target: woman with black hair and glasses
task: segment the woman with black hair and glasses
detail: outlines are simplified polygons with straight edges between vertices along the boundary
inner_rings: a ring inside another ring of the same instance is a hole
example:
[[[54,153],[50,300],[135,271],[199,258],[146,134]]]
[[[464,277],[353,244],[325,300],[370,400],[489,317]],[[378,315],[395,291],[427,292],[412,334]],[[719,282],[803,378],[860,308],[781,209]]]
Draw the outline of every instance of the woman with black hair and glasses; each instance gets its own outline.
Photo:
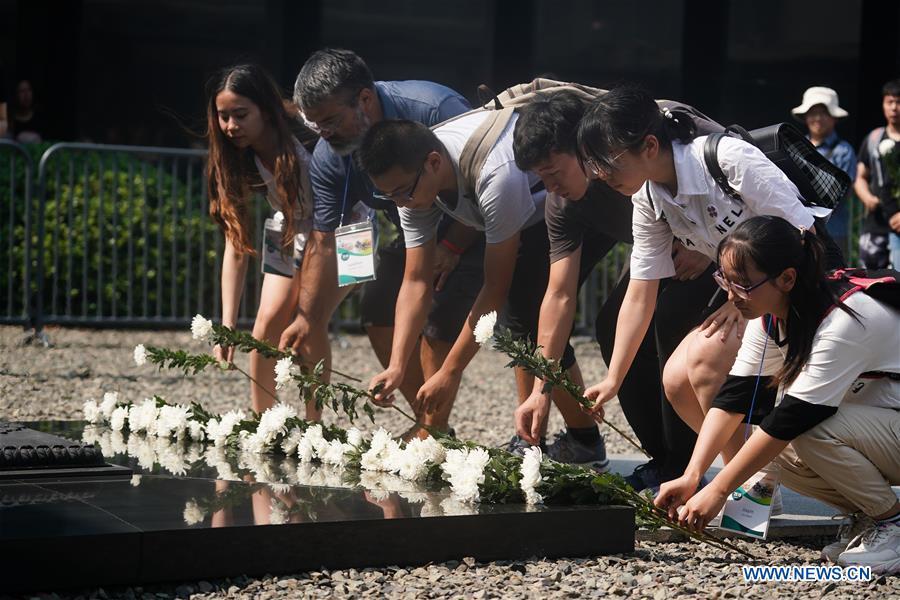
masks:
[[[900,484],[900,312],[879,298],[877,282],[865,291],[840,279],[826,277],[822,264],[823,246],[817,238],[778,217],[755,217],[740,224],[719,246],[719,282],[744,318],[750,319],[735,364],[705,418],[691,462],[682,477],[662,485],[655,502],[690,527],[701,529],[718,513],[730,493],[774,458],[781,467],[781,482],[801,493],[818,499],[852,515],[850,530],[857,529],[858,537],[848,535],[823,549],[823,557],[843,565],[867,565],[876,573],[900,573],[900,503],[890,486]],[[699,478],[731,437],[741,434],[744,416],[761,426],[710,484],[695,494]]]
[[[689,118],[661,110],[651,95],[638,87],[617,87],[595,101],[579,124],[578,149],[586,171],[622,194],[632,196],[634,244],[631,257],[630,280],[616,326],[614,348],[606,379],[586,390],[585,396],[595,402],[593,412],[602,413],[603,404],[616,395],[651,320],[656,313],[656,334],[665,394],[678,415],[694,432],[699,431],[705,413],[722,384],[736,354],[746,321],[732,302],[716,291],[712,264],[696,283],[690,296],[672,293],[681,282],[673,282],[672,240],[715,260],[717,244],[744,220],[757,215],[781,216],[797,228],[814,230],[814,215],[802,202],[796,186],[757,147],[736,138],[724,137],[718,147],[718,161],[732,188],[740,194],[740,200],[727,195],[708,172],[703,155],[705,137],[694,138],[695,128]],[[726,460],[738,450],[739,439],[724,449]],[[679,447],[687,452],[682,465],[687,464],[694,438]],[[664,475],[675,476],[671,467]]]

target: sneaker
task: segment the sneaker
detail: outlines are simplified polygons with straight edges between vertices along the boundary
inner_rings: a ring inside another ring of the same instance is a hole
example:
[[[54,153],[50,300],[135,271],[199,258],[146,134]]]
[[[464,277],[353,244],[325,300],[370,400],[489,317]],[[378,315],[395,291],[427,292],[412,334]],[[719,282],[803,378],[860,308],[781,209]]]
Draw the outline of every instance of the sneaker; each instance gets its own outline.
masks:
[[[640,492],[646,489],[653,491],[655,495],[658,490],[661,483],[661,476],[656,459],[652,459],[646,463],[636,466],[632,473],[624,478],[625,480],[635,491]]]
[[[609,462],[606,455],[604,438],[600,435],[595,443],[586,445],[577,440],[567,431],[556,433],[554,442],[548,446],[547,453],[550,458],[558,462],[587,466],[599,473],[606,473],[609,469]]]
[[[896,522],[882,523],[874,523],[873,526],[852,540],[846,550],[840,554],[837,561],[839,565],[844,566],[858,565],[871,567],[873,573],[880,574],[889,574],[900,573],[900,523]]]
[[[836,563],[841,553],[845,551],[852,540],[865,531],[872,527],[874,523],[871,518],[862,513],[855,513],[851,514],[838,514],[833,516],[832,519],[844,518],[848,520],[839,527],[838,536],[836,541],[824,547],[821,552],[822,559],[832,563]]]
[[[534,446],[517,434],[512,436],[512,437],[506,446],[506,451],[517,456],[524,456],[526,450]],[[546,452],[545,440],[542,438],[540,442],[540,447],[542,452]]]

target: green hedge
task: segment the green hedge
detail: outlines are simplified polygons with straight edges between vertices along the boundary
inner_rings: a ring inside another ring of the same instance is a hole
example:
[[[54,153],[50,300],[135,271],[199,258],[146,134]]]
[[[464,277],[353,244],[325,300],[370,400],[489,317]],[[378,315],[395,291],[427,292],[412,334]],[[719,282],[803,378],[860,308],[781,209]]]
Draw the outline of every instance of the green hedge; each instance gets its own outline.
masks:
[[[171,172],[171,159],[165,159],[161,172],[153,159],[124,153],[116,154],[65,150],[54,155],[47,164],[44,236],[39,240],[37,201],[34,205],[31,236],[32,248],[42,248],[45,274],[44,314],[102,317],[145,316],[161,315],[165,317],[189,316],[200,309],[211,313],[215,291],[214,272],[221,237],[218,228],[206,214],[201,163],[195,160],[189,190],[183,158],[178,172]],[[0,265],[14,265],[0,276],[0,289],[5,291],[10,283],[19,288],[24,280],[25,237],[24,172],[17,172],[13,183],[6,167],[0,173],[0,211],[7,217],[13,211],[12,250],[7,243],[0,246]],[[49,143],[28,147],[37,161]],[[33,198],[37,199],[40,191],[35,183]],[[17,202],[12,206],[11,182]],[[201,257],[201,240],[207,244]],[[129,269],[129,247],[133,255]],[[204,285],[198,285],[202,271]]]

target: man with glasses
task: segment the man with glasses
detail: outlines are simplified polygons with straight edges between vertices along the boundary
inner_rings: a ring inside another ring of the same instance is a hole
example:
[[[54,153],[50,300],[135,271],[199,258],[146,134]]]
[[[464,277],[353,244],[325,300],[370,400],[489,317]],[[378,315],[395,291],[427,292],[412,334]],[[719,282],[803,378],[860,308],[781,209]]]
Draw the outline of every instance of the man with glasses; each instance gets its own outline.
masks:
[[[359,150],[359,164],[380,190],[398,205],[406,244],[407,266],[395,316],[396,329],[391,362],[386,370],[371,380],[370,387],[383,386],[376,399],[387,403],[403,378],[405,358],[414,350],[415,334],[425,317],[430,297],[427,268],[436,250],[436,228],[444,214],[485,233],[484,282],[469,315],[441,369],[425,382],[418,394],[425,402],[443,404],[454,397],[464,370],[479,348],[472,330],[480,317],[492,311],[500,311],[500,322],[517,337],[535,339],[541,302],[547,283],[549,264],[547,229],[543,221],[546,190],[538,175],[517,168],[513,148],[513,131],[517,117],[514,113],[489,151],[474,181],[465,181],[458,165],[467,141],[489,115],[485,112],[471,113],[432,130],[411,121],[386,121],[372,126]],[[601,471],[609,466],[601,440],[591,419],[579,413],[578,426],[595,431],[596,451],[582,461]],[[526,399],[532,389],[533,379],[521,370],[515,371],[519,401]],[[514,435],[509,450],[522,452],[528,444]],[[563,365],[574,364],[573,348],[565,343]],[[553,396],[565,396],[561,390],[554,390]]]
[[[306,362],[331,361],[327,326],[333,312],[352,287],[338,288],[335,235],[336,228],[373,217],[380,210],[398,228],[399,220],[395,204],[375,194],[370,181],[360,173],[355,163],[355,153],[369,127],[385,119],[406,118],[431,126],[470,110],[465,99],[449,88],[427,81],[375,81],[363,60],[350,50],[326,49],[314,53],[303,66],[295,82],[294,99],[309,126],[321,135],[310,162],[310,176],[313,189],[313,226],[300,275],[299,314],[284,333],[279,345],[297,350]],[[447,223],[441,227],[441,244],[429,268],[429,282],[437,290],[427,323],[415,335],[425,334],[415,359],[410,362],[406,378],[400,388],[422,424],[446,430],[449,407],[436,406],[426,415],[415,398],[424,376],[432,375],[441,365],[481,284],[481,255],[484,245],[477,233],[461,224]],[[360,312],[363,326],[383,367],[389,362],[394,326],[394,306],[404,269],[403,234],[379,249],[375,280],[363,285]],[[424,431],[409,431],[410,436]]]

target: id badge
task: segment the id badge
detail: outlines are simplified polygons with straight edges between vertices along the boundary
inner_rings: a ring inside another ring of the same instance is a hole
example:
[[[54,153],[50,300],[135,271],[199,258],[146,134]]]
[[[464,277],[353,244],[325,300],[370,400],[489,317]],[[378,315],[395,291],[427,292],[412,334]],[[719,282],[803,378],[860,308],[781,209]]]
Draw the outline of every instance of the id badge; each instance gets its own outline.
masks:
[[[338,285],[342,287],[359,283],[375,280],[375,258],[376,236],[372,220],[361,222],[339,227],[335,231],[337,271],[338,275]]]
[[[311,224],[309,220],[297,224],[299,231],[294,238],[293,251],[289,254],[283,252],[281,247],[283,231],[283,219],[279,211],[274,218],[265,219],[261,272],[292,278],[295,271],[300,268]]]
[[[776,465],[771,465],[753,475],[727,498],[724,508],[720,528],[758,539],[766,539],[771,518],[772,500],[779,484],[780,468]]]

